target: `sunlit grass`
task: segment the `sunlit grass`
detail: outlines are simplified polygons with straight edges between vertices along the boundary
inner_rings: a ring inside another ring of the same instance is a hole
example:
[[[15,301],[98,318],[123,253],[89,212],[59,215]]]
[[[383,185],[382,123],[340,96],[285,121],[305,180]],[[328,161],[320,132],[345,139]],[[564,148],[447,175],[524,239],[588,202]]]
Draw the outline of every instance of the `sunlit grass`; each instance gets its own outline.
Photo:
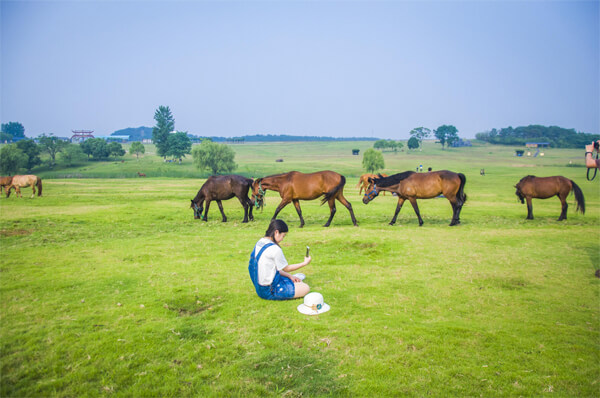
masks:
[[[218,208],[212,205],[208,223],[195,220],[189,202],[204,180],[159,178],[133,179],[44,179],[44,197],[32,199],[0,198],[0,241],[4,263],[0,267],[1,396],[425,396],[540,396],[552,392],[562,396],[597,396],[600,383],[600,333],[599,279],[593,276],[600,263],[600,193],[596,182],[585,182],[583,169],[556,165],[513,166],[513,162],[537,162],[549,159],[514,159],[508,154],[476,160],[460,151],[433,149],[427,164],[467,173],[467,201],[458,227],[448,227],[452,209],[445,198],[418,201],[425,224],[420,228],[411,206],[405,204],[395,226],[388,226],[397,202],[390,194],[363,206],[350,176],[344,192],[353,205],[360,227],[353,227],[347,210],[339,204],[331,228],[322,228],[330,211],[316,201],[301,203],[307,225],[302,230],[292,205],[280,213],[291,229],[282,247],[289,261],[299,261],[310,244],[314,262],[303,270],[313,291],[321,292],[332,311],[317,317],[304,316],[295,310],[300,301],[270,302],[257,298],[247,274],[248,258],[254,244],[263,234],[280,198],[269,190],[264,211],[255,213],[256,221],[242,225],[243,211],[237,200],[223,202],[229,222],[221,224]],[[570,206],[567,221],[556,222],[561,209],[557,198],[533,201],[535,220],[527,222],[525,206],[517,202],[513,186],[524,174],[564,175],[575,180],[585,192],[587,211],[582,217]],[[260,153],[244,152],[245,157],[265,174],[272,172]],[[326,168],[338,170],[338,159],[351,176],[360,174],[360,168],[345,166],[345,157],[333,158]],[[287,157],[281,168],[293,165],[306,172],[316,165]],[[387,170],[408,168],[408,163],[389,161]],[[567,163],[572,152],[566,151],[550,163]],[[290,149],[274,147],[272,156],[281,156]],[[479,176],[479,163],[487,164],[485,177]],[[416,156],[403,153],[386,158]]]

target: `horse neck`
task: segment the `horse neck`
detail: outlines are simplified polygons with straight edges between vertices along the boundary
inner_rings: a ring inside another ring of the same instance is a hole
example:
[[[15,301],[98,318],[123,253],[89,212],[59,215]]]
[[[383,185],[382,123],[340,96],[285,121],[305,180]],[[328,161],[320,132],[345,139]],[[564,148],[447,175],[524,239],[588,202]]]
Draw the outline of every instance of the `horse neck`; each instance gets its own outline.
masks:
[[[204,200],[204,195],[201,190],[200,190],[192,201],[195,203],[199,204],[203,202]]]
[[[275,176],[267,177],[263,178],[260,182],[260,187],[261,185],[262,189],[278,190],[280,186],[283,181],[287,176],[288,175],[282,175],[280,176]]]

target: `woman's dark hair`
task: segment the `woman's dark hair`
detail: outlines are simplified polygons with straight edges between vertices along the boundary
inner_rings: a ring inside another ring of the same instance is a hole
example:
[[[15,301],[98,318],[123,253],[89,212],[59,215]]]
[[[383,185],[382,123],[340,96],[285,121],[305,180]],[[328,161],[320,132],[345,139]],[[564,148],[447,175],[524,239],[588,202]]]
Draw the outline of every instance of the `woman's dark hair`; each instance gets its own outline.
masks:
[[[267,230],[265,233],[265,237],[268,237],[274,240],[275,231],[279,231],[280,233],[284,233],[288,232],[288,227],[286,223],[282,220],[276,219],[273,220],[272,219]]]

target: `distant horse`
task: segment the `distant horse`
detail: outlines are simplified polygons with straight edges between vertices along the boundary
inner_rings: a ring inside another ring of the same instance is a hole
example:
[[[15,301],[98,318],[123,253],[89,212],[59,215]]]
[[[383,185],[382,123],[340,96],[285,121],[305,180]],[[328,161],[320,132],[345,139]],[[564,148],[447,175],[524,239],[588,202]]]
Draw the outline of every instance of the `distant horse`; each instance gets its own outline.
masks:
[[[398,203],[394,216],[389,224],[394,225],[405,200],[409,200],[419,220],[419,226],[423,226],[423,221],[420,215],[416,199],[427,199],[436,197],[441,194],[449,200],[453,210],[453,214],[450,226],[460,224],[460,213],[463,205],[467,198],[464,192],[464,186],[466,182],[466,177],[461,173],[456,173],[444,170],[426,173],[416,173],[412,171],[408,171],[396,174],[389,177],[382,177],[369,180],[370,184],[369,192],[364,194],[363,203],[367,204],[377,196],[380,191],[389,191],[397,194],[398,198]]]
[[[20,188],[31,186],[33,192],[31,198],[35,197],[36,190],[36,186],[38,190],[38,196],[42,196],[42,180],[40,177],[33,175],[14,175],[10,184],[6,190],[6,197],[9,198],[12,188],[15,188],[16,195],[22,197]]]
[[[8,186],[10,186],[12,181],[13,176],[4,176],[0,177],[0,196],[2,192],[3,187],[5,192],[6,191]]]
[[[583,215],[585,212],[585,202],[583,194],[578,185],[573,181],[562,176],[544,177],[537,177],[529,175],[520,180],[515,187],[517,196],[522,204],[526,198],[527,204],[528,214],[526,219],[533,219],[532,206],[532,198],[546,199],[556,195],[561,200],[562,210],[558,220],[559,222],[567,218],[567,212],[568,206],[566,199],[570,192],[573,190],[577,205],[576,211],[580,211]]]
[[[248,215],[250,220],[254,220],[252,213],[252,203],[248,197],[248,193],[252,184],[253,180],[239,175],[225,175],[221,176],[212,176],[202,185],[195,198],[191,200],[191,206],[194,210],[194,218],[206,221],[211,201],[217,201],[222,217],[222,221],[226,223],[227,219],[224,213],[221,201],[237,197],[244,209],[244,216],[243,223],[248,223]],[[203,203],[206,202],[206,208],[203,217]]]
[[[360,176],[359,181],[359,182],[356,187],[360,187],[359,191],[359,195],[362,194],[363,189],[364,189],[365,193],[370,185],[368,179],[371,178],[376,178],[379,176],[378,175],[367,173]],[[381,173],[380,176],[386,177],[389,175]],[[384,194],[385,196],[385,191]]]
[[[141,177],[146,177],[146,174],[144,173],[137,172],[138,176]]]
[[[252,198],[257,208],[262,206],[266,190],[278,191],[282,199],[273,216],[273,220],[285,206],[291,202],[293,203],[299,216],[301,222],[300,227],[305,225],[300,206],[299,200],[313,200],[323,196],[322,203],[328,202],[330,210],[330,217],[324,226],[328,228],[336,211],[335,201],[336,199],[346,207],[350,213],[353,224],[357,227],[357,222],[351,205],[343,195],[343,189],[346,181],[344,176],[332,171],[323,171],[307,174],[295,171],[260,178],[255,180],[252,187],[253,191]]]

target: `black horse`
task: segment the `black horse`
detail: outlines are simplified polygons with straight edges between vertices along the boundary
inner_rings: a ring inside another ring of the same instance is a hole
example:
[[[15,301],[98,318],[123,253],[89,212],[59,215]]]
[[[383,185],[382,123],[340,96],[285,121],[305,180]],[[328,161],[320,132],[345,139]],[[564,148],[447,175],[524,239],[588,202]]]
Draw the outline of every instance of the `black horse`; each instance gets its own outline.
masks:
[[[194,211],[194,218],[207,221],[207,215],[211,201],[217,201],[222,217],[222,221],[226,223],[227,219],[224,213],[221,201],[237,197],[244,208],[244,216],[243,223],[248,222],[248,217],[252,222],[254,219],[252,213],[252,202],[248,197],[248,193],[254,180],[237,175],[224,175],[222,176],[211,176],[203,185],[198,192],[195,198],[191,200],[191,207]],[[206,208],[203,217],[203,204],[206,200]]]

